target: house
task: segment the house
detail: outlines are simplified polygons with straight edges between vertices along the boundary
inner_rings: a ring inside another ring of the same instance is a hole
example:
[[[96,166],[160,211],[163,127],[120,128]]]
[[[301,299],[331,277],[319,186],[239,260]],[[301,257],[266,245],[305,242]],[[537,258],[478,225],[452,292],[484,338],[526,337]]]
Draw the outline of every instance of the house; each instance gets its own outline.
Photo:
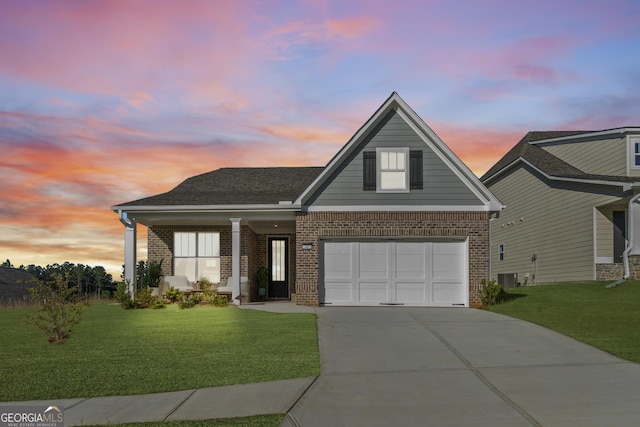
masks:
[[[391,95],[324,167],[224,168],[189,178],[167,193],[113,206],[125,228],[125,277],[134,280],[136,224],[148,227],[148,257],[150,261],[164,260],[165,275],[186,275],[191,282],[204,275],[214,282],[227,284],[230,277],[235,303],[257,300],[255,273],[263,265],[270,271],[267,298],[291,300],[304,305],[361,305],[400,304],[416,306],[466,306],[479,304],[480,281],[489,277],[489,218],[504,206],[395,92]],[[241,289],[239,277],[248,277],[248,289]]]
[[[640,269],[640,214],[638,202],[640,185],[640,128],[630,127],[596,131],[572,131],[530,132],[481,177],[481,181],[507,206],[491,224],[491,275],[507,287],[522,284],[583,280],[610,280],[638,276]]]

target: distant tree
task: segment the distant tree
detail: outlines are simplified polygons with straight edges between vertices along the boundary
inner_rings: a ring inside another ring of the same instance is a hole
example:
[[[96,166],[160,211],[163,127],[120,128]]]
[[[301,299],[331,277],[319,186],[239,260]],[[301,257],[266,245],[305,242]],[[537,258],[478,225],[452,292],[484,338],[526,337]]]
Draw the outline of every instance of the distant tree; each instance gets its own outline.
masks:
[[[110,276],[106,272],[104,268],[100,266],[92,268],[92,277],[95,281],[96,285],[96,293],[99,300],[102,293],[102,289],[103,283],[111,281]]]
[[[14,267],[8,258],[7,260],[3,262],[0,266],[0,268],[14,268]]]

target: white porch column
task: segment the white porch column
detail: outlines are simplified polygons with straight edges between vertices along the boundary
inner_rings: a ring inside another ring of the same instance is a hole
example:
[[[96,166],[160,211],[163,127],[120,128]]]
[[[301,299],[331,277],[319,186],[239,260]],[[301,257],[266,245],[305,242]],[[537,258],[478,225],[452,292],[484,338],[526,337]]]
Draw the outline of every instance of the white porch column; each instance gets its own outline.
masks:
[[[241,249],[240,251],[241,241],[240,224],[241,218],[230,218],[232,225],[232,279],[233,277],[232,286],[232,300],[234,304],[239,305],[240,303],[240,291],[241,257]]]
[[[120,219],[125,227],[125,237],[124,260],[125,267],[124,268],[125,283],[129,283],[129,288],[132,298],[134,297],[136,276],[137,252],[137,224],[135,220],[127,218],[126,213],[120,213]]]

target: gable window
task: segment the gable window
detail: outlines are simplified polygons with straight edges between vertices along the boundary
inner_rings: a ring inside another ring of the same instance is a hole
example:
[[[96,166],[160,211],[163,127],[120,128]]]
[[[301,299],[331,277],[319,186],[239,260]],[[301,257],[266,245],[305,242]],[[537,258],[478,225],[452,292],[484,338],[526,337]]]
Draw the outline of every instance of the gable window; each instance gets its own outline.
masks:
[[[179,275],[186,276],[188,280],[194,282],[204,277],[208,279],[213,283],[220,283],[220,234],[216,232],[176,232],[174,235],[174,275]]]
[[[367,151],[363,152],[363,191],[391,192],[408,192],[411,190],[416,190],[423,189],[423,152],[420,150],[410,150],[407,148],[379,148],[375,151]]]
[[[634,167],[636,168],[640,167],[640,140],[636,140],[633,142],[634,150]]]
[[[498,247],[498,257],[499,261],[503,261],[504,259],[504,244],[500,244]]]

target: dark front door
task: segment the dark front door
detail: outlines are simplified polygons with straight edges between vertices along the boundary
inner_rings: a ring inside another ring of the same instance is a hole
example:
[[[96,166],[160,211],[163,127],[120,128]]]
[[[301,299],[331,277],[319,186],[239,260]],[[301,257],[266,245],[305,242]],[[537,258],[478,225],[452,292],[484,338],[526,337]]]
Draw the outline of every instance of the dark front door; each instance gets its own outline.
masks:
[[[288,239],[280,237],[270,237],[268,240],[269,253],[268,251],[269,273],[268,298],[275,299],[289,299],[288,261],[289,256],[288,243]]]
[[[625,249],[626,243],[626,220],[624,211],[613,211],[613,225],[614,233],[613,237],[614,247],[614,262],[619,263],[623,262],[623,253]]]

